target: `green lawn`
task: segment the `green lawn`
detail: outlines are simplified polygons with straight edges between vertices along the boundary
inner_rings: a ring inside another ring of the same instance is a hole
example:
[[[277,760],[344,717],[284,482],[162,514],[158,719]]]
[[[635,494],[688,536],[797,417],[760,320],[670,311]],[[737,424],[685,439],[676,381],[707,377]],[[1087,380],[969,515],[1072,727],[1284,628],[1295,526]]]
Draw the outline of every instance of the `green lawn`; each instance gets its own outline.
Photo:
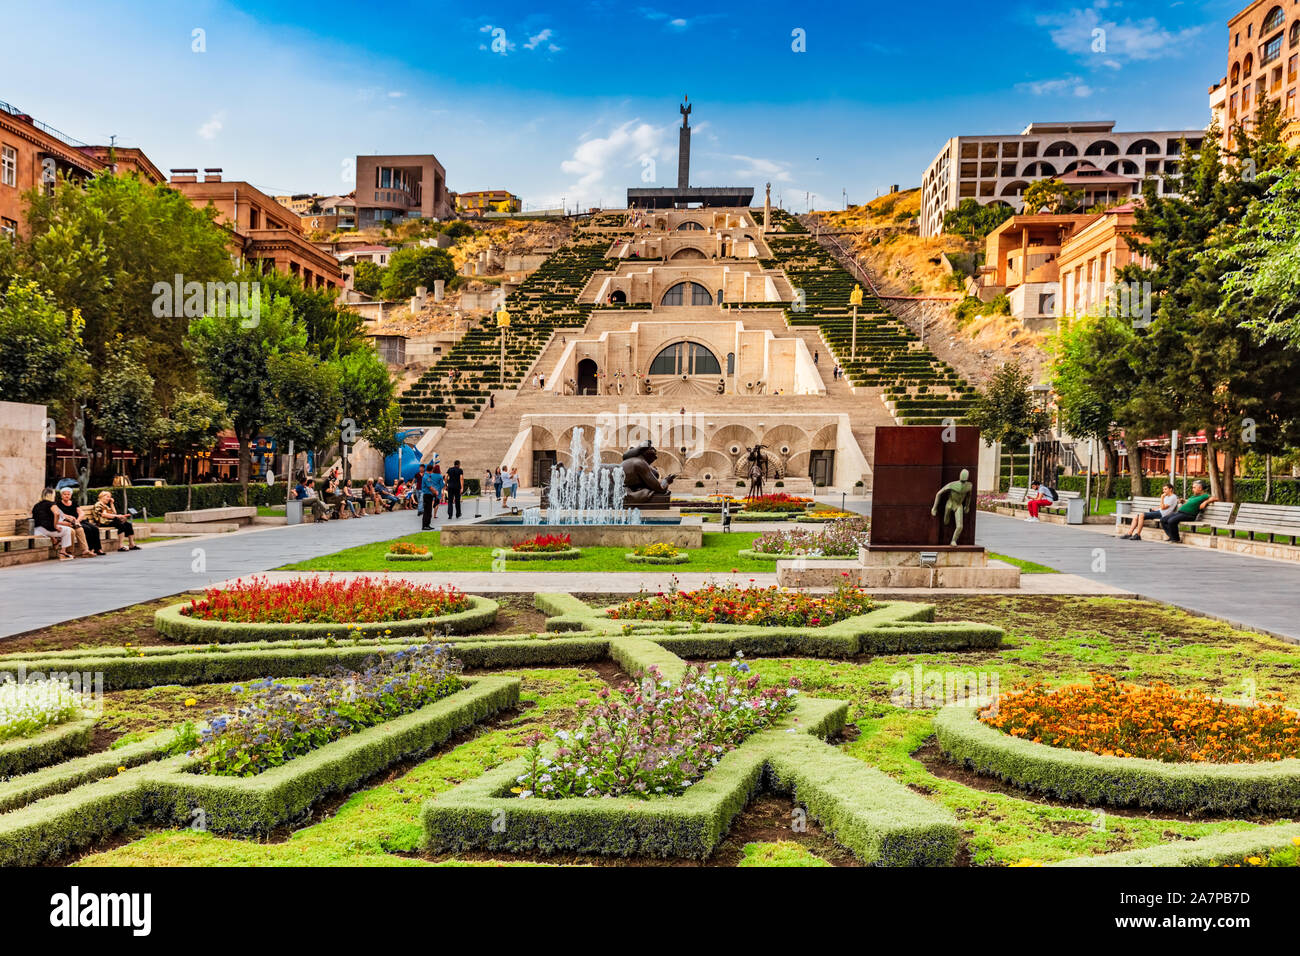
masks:
[[[749,548],[758,534],[741,532],[706,532],[703,536],[703,548],[689,550],[690,562],[676,565],[655,565],[633,564],[623,559],[630,549],[623,547],[583,547],[583,557],[574,560],[503,562],[507,571],[546,572],[620,572],[643,571],[677,573],[688,572],[775,572],[775,562],[737,556],[737,551]],[[444,571],[493,571],[493,548],[468,546],[444,548],[439,545],[439,532],[421,532],[396,539],[430,547],[433,556],[431,560],[415,562],[391,562],[383,559],[392,542],[386,541],[361,546],[286,566],[280,570],[433,572]]]
[[[1015,566],[1021,569],[1022,573],[1033,574],[1054,574],[1059,572],[1055,569],[1033,562],[1005,555],[990,552],[987,556],[991,559],[998,560]]]

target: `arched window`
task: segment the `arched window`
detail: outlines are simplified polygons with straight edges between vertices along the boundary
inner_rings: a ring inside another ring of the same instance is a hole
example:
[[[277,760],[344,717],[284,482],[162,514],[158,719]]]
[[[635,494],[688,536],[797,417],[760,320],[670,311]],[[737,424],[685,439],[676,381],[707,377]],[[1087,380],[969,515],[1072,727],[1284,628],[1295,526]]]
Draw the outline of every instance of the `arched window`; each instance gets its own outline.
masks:
[[[687,220],[679,224],[677,228],[678,231],[704,231],[705,227],[697,221]]]
[[[1019,196],[1027,189],[1029,184],[1022,180],[1018,180],[1007,185],[1002,192],[1002,196]]]
[[[1084,152],[1086,156],[1119,155],[1119,149],[1115,143],[1107,140],[1100,140],[1089,145]]]
[[[1126,151],[1127,155],[1145,155],[1160,154],[1162,151],[1160,146],[1152,140],[1148,139],[1140,139],[1131,144]]]
[[[681,342],[668,346],[657,355],[651,364],[649,375],[721,375],[721,366],[715,355],[704,346],[695,343]]]
[[[1280,28],[1283,24],[1285,19],[1285,15],[1281,6],[1277,6],[1272,9],[1264,20],[1261,30],[1261,35],[1265,36],[1272,31]]]
[[[1289,33],[1289,46],[1294,47],[1300,44],[1300,19],[1292,23]]]
[[[1231,85],[1235,86],[1240,82],[1241,76],[1241,67],[1240,63],[1234,63],[1231,72]],[[1295,44],[1295,38],[1300,35],[1300,20],[1298,20],[1292,31],[1292,43]]]
[[[1045,156],[1078,156],[1078,148],[1071,143],[1064,141],[1059,141],[1048,146],[1044,153]]]
[[[1126,159],[1114,161],[1107,166],[1107,171],[1114,173],[1125,175],[1139,175],[1140,170],[1136,163]]]
[[[1031,177],[1044,176],[1048,177],[1055,176],[1057,171],[1054,165],[1045,161],[1039,160],[1028,165],[1024,171],[1023,175]]]
[[[1243,64],[1243,78],[1248,78],[1251,76],[1253,68],[1253,54],[1247,54]]]
[[[695,282],[683,281],[671,287],[664,295],[661,300],[661,305],[668,306],[681,306],[689,304],[694,306],[709,305],[713,304],[713,298],[705,287]],[[689,290],[690,302],[685,301]]]

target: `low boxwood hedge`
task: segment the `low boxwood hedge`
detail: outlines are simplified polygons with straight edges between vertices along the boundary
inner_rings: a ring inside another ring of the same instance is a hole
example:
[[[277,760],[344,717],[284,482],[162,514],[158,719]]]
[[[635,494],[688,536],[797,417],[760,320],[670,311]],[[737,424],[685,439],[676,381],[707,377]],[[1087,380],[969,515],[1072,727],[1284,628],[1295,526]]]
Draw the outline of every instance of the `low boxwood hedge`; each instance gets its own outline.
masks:
[[[84,717],[50,727],[30,737],[18,738],[0,743],[0,779],[27,773],[38,768],[86,753],[90,748],[95,722],[94,717]]]
[[[873,769],[815,739],[836,734],[845,724],[848,702],[804,698],[781,726],[754,735],[722,759],[682,796],[641,801],[597,798],[517,799],[509,793],[527,761],[516,759],[427,802],[423,812],[426,848],[434,852],[458,852],[471,849],[516,852],[563,853],[703,859],[712,854],[744,807],[763,789],[792,794],[824,828],[866,862],[879,865],[945,864],[954,861],[960,841],[960,829],[950,813]]]
[[[1058,748],[1008,735],[977,720],[980,707],[956,704],[943,708],[935,718],[935,730],[942,752],[954,762],[1022,788],[1064,800],[1098,805],[1133,806],[1195,814],[1211,813],[1244,816],[1264,814],[1293,814],[1300,810],[1300,759],[1232,764],[1200,763],[1170,763],[1143,758],[1112,757]]]
[[[630,552],[624,554],[624,559],[630,563],[656,565],[675,565],[687,563],[690,559],[690,555],[685,553],[669,556],[638,555]]]
[[[385,552],[384,556],[384,560],[389,561],[427,561],[432,560],[433,556],[432,552],[420,554]]]
[[[250,779],[194,774],[192,757],[179,756],[132,767],[132,757],[147,761],[161,755],[171,733],[95,757],[104,759],[82,769],[91,781],[78,786],[77,772],[65,769],[62,783],[75,788],[62,792],[31,790],[38,798],[0,816],[0,866],[38,865],[91,844],[136,823],[157,820],[189,828],[201,819],[204,829],[221,832],[261,833],[298,818],[323,796],[349,788],[398,761],[429,751],[458,731],[518,702],[520,681],[505,677],[470,677],[465,689],[412,713],[342,739]],[[127,769],[107,775],[106,767]]]
[[[1180,840],[1151,847],[1090,857],[1074,858],[1049,864],[1056,867],[1162,867],[1217,866],[1243,863],[1248,856],[1264,856],[1272,852],[1292,848],[1294,840],[1300,839],[1300,823],[1281,823],[1274,825],[1216,834],[1195,840]]]
[[[582,551],[578,548],[572,548],[562,551],[518,551],[502,548],[494,552],[494,557],[499,557],[509,562],[561,560],[575,559],[581,557]]]
[[[346,623],[295,623],[291,624],[211,621],[192,618],[182,612],[190,605],[183,603],[169,606],[156,612],[154,626],[162,634],[174,640],[192,644],[231,643],[265,640],[286,640],[324,638],[328,637],[349,638],[359,635],[371,638],[389,639],[434,632],[446,634],[469,633],[486,627],[494,621],[499,608],[498,603],[488,598],[469,595],[470,609],[437,617],[367,623],[352,626]]]
[[[117,774],[121,768],[131,768],[157,759],[164,754],[174,737],[174,731],[166,730],[127,745],[71,759],[19,776],[0,784],[0,814],[22,807],[44,797],[66,792],[76,787]]]

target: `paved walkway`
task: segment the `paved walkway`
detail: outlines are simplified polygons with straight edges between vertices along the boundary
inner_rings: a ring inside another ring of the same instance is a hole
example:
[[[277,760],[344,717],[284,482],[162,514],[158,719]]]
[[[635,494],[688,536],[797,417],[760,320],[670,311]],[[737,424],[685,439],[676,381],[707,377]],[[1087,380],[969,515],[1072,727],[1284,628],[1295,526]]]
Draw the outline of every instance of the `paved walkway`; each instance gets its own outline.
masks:
[[[1228,622],[1236,626],[1263,631],[1300,643],[1300,565],[1157,541],[1126,541],[1078,528],[981,513],[977,522],[977,543],[991,551],[1049,566]]]
[[[290,526],[253,527],[246,531],[172,540],[142,547],[138,552],[110,554],[102,558],[44,562],[0,569],[0,638],[89,615],[98,614],[291,563],[419,531],[419,519],[414,511],[402,511],[348,520]],[[467,502],[466,518],[473,518],[474,500]],[[440,516],[433,524],[440,527],[447,519]]]

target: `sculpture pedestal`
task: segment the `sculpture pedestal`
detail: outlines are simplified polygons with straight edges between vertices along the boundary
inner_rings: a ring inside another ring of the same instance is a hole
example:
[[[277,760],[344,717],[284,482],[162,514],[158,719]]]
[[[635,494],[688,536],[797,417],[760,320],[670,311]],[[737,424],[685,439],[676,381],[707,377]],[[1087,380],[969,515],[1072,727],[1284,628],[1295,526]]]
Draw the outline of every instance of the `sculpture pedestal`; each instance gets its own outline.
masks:
[[[801,561],[797,558],[779,561],[777,565],[778,583],[783,586],[805,588],[833,588],[845,580],[862,588],[890,590],[921,589],[986,589],[1007,590],[1020,588],[1020,568],[996,562],[990,565],[984,548],[971,546],[953,547],[868,547],[859,549],[859,561]],[[937,554],[934,565],[922,565],[922,552]]]
[[[899,567],[984,568],[988,566],[986,550],[981,546],[870,546],[859,548],[859,559],[865,567]],[[933,564],[923,564],[920,556],[924,553],[937,555]]]

